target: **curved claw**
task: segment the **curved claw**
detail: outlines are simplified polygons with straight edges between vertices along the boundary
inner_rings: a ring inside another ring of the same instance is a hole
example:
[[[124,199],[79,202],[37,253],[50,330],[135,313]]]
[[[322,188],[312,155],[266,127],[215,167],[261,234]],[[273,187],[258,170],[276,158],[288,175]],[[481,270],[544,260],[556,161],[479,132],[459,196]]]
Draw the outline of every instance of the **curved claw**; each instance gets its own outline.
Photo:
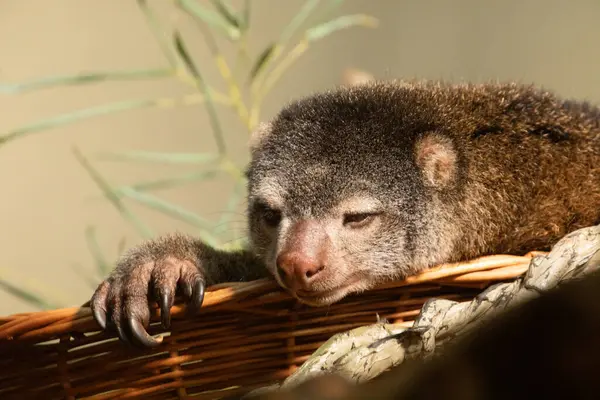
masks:
[[[164,329],[168,329],[170,326],[171,317],[170,312],[171,297],[169,293],[163,293],[160,299],[161,317],[161,324]]]
[[[192,306],[196,311],[199,310],[203,302],[205,294],[205,285],[203,281],[199,279],[194,288],[193,296],[192,301]]]
[[[92,307],[92,313],[95,320],[101,328],[103,330],[107,329],[106,328],[106,312],[100,308],[98,307]]]
[[[88,302],[92,312],[93,317],[102,330],[105,330],[107,325],[107,319],[106,302],[108,293],[109,285],[108,281],[103,281],[98,287],[94,293],[90,301]]]
[[[183,284],[183,293],[186,299],[191,299],[193,292],[192,286],[190,283],[187,283]]]
[[[121,324],[115,326],[120,340],[129,345],[131,345],[131,341],[128,338]]]
[[[162,337],[158,338],[154,338],[146,332],[145,328],[142,326],[141,322],[134,318],[135,317],[130,317],[128,321],[131,329],[132,335],[143,345],[147,347],[156,347],[162,343]]]

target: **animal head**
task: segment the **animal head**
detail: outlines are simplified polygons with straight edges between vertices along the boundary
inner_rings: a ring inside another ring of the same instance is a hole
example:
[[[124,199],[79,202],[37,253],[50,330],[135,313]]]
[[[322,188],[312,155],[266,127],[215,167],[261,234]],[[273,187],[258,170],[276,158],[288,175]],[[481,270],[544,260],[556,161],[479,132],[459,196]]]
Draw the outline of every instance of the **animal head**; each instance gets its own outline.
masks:
[[[420,269],[445,260],[451,251],[459,233],[448,228],[451,215],[464,192],[467,165],[457,132],[474,132],[490,111],[485,86],[479,89],[442,86],[433,84],[385,83],[367,83],[352,87],[344,87],[300,99],[284,107],[274,119],[259,126],[251,141],[252,158],[248,168],[248,213],[251,246],[281,285],[303,302],[313,305],[331,304],[349,293],[365,290],[383,281],[402,278]]]

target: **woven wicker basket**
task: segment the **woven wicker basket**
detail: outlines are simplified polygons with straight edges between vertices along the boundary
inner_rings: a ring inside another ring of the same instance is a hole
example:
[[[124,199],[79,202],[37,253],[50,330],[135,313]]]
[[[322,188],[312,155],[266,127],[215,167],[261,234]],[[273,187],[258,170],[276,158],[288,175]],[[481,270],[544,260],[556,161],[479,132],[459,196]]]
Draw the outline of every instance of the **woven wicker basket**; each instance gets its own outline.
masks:
[[[75,399],[141,398],[148,399],[211,399],[225,397],[280,381],[287,377],[333,334],[377,322],[377,316],[402,325],[410,326],[426,300],[433,297],[464,301],[470,300],[491,284],[515,279],[524,273],[536,252],[521,256],[494,255],[462,263],[439,266],[404,281],[387,285],[356,296],[351,296],[329,307],[313,308],[299,304],[268,280],[213,286],[207,291],[202,309],[197,317],[186,317],[180,302],[173,308],[173,324],[160,347],[150,350],[136,350],[123,345],[112,335],[100,331],[87,307],[18,314],[0,319],[0,398]],[[156,309],[149,333],[161,333]]]

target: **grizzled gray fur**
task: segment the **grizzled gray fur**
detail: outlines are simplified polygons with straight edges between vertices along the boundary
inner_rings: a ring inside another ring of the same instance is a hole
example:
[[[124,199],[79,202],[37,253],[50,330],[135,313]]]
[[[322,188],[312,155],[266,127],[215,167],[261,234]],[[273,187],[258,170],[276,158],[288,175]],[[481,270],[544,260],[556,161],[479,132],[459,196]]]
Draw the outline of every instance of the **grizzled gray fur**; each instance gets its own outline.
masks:
[[[149,301],[159,301],[164,327],[169,326],[169,309],[178,290],[197,307],[201,306],[205,286],[228,281],[243,281],[270,276],[302,302],[316,306],[330,304],[351,293],[363,291],[383,282],[400,279],[437,264],[462,260],[493,253],[520,253],[547,248],[568,232],[600,222],[600,111],[585,103],[567,102],[544,90],[517,84],[449,84],[438,82],[387,82],[340,88],[301,99],[287,106],[271,121],[260,125],[251,141],[252,158],[248,170],[248,221],[250,249],[236,253],[214,250],[194,238],[177,234],[158,238],[133,248],[119,260],[117,268],[98,288],[90,304],[101,327],[117,328],[121,339],[149,346],[157,344],[145,331],[149,316]]]

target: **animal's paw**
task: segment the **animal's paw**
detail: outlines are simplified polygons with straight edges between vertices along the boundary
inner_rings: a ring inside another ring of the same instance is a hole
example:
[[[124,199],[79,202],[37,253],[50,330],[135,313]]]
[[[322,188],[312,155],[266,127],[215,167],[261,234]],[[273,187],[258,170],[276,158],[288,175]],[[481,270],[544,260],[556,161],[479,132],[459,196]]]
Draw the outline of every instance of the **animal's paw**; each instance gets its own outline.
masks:
[[[160,342],[147,333],[150,317],[150,302],[157,302],[160,307],[161,323],[165,329],[169,327],[171,317],[170,310],[173,304],[176,292],[182,293],[192,310],[199,310],[204,298],[205,280],[197,261],[192,257],[179,257],[168,255],[161,251],[152,251],[154,246],[150,243],[134,250],[120,260],[111,276],[99,285],[92,298],[90,304],[95,319],[102,329],[116,330],[121,340],[128,343],[151,347],[157,346]]]

